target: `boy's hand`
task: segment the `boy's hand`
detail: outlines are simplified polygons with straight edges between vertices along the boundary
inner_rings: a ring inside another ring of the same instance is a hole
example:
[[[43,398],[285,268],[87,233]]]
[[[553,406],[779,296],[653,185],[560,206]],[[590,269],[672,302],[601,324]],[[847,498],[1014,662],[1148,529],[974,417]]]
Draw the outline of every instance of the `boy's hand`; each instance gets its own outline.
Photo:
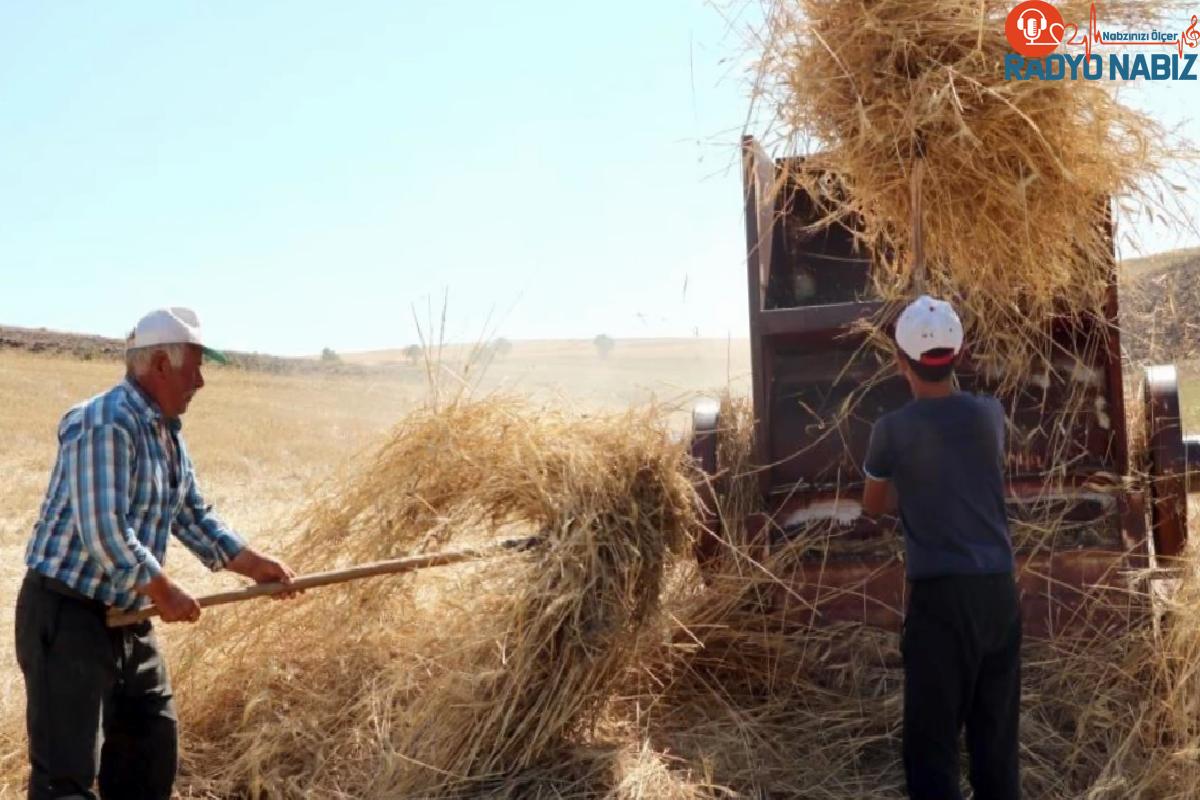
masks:
[[[891,481],[867,477],[863,494],[862,503],[864,513],[870,516],[875,517],[895,511],[898,506],[898,500],[894,485]]]

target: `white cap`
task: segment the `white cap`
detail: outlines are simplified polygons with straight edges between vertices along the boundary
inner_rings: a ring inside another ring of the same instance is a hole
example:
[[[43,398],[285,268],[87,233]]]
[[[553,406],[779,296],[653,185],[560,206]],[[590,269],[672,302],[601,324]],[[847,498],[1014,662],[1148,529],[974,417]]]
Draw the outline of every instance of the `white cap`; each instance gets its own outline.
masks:
[[[207,347],[203,343],[199,319],[193,310],[183,307],[172,307],[153,310],[140,319],[126,342],[127,349],[132,349],[174,344],[193,344],[201,347],[205,355],[220,363],[226,363],[227,359],[222,353]]]
[[[957,355],[963,344],[963,330],[961,321],[951,305],[947,302],[922,295],[904,309],[896,323],[896,341],[901,350],[913,360],[920,361],[923,355],[931,350],[946,349]]]

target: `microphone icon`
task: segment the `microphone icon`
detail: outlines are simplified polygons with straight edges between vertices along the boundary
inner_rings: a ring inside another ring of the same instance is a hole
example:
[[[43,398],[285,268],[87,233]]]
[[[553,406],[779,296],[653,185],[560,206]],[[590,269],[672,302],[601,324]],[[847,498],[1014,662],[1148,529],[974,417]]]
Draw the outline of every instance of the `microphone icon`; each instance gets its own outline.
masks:
[[[1018,20],[1018,27],[1026,39],[1028,44],[1036,44],[1042,32],[1047,26],[1046,18],[1038,9],[1027,9]]]

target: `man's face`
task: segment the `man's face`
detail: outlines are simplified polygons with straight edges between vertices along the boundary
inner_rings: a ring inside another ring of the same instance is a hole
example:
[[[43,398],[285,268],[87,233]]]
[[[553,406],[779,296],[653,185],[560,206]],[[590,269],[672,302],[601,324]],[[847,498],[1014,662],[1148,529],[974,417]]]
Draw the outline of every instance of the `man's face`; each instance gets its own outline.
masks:
[[[176,418],[185,413],[193,397],[205,385],[201,372],[202,350],[198,345],[187,344],[185,348],[185,352],[182,365],[177,369],[172,366],[169,359],[165,353],[156,354],[150,371],[151,386],[147,387],[165,416],[169,418]]]

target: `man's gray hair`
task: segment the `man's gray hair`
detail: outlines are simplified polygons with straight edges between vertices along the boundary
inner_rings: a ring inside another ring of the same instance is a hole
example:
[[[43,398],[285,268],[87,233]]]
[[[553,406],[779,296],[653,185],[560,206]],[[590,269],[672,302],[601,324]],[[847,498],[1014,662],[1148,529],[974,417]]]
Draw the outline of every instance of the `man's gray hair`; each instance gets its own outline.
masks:
[[[180,369],[183,365],[186,349],[186,344],[167,344],[136,348],[127,348],[125,352],[127,371],[136,377],[142,376],[149,370],[155,353],[161,352],[166,353],[170,364],[175,369]]]

